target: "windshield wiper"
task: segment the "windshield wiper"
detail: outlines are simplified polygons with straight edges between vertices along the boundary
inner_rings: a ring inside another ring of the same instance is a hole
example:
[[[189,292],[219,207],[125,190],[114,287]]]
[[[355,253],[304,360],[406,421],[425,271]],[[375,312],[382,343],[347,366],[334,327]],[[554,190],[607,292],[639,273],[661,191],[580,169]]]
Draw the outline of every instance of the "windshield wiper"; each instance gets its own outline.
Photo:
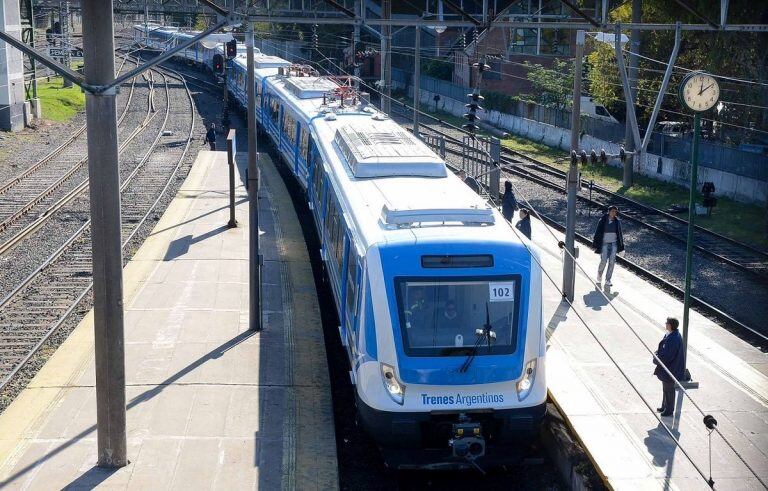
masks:
[[[490,353],[492,339],[495,340],[497,335],[493,332],[492,327],[490,322],[489,307],[488,303],[486,301],[486,321],[482,329],[477,329],[476,331],[477,339],[469,354],[462,365],[459,370],[460,373],[465,373],[471,365],[477,354],[480,345],[487,339],[488,352]]]

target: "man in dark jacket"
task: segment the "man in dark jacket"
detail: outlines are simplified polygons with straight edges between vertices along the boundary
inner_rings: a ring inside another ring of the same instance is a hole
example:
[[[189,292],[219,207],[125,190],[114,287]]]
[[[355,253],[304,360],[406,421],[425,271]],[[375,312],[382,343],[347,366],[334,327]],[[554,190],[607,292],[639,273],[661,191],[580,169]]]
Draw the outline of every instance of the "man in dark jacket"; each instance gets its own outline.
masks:
[[[504,184],[505,190],[502,199],[502,214],[506,220],[511,222],[512,218],[514,214],[514,211],[518,209],[518,205],[514,193],[512,189],[512,185],[510,181],[505,181]]]
[[[212,123],[209,128],[205,136],[204,144],[207,143],[210,145],[210,150],[215,152],[216,148],[216,139],[215,124]]]
[[[663,390],[663,401],[661,407],[656,410],[661,412],[661,416],[673,416],[675,408],[675,379],[679,381],[684,379],[685,373],[685,357],[682,338],[678,330],[679,322],[676,318],[668,318],[666,322],[666,327],[667,333],[658,345],[656,356],[653,361],[656,366],[654,373],[662,382]],[[659,364],[662,363],[666,370]],[[670,372],[674,378],[670,377]]]
[[[624,246],[621,222],[618,217],[618,208],[612,205],[608,208],[608,212],[602,216],[597,225],[593,240],[593,247],[596,253],[601,255],[596,284],[597,282],[598,288],[602,281],[603,272],[607,262],[608,266],[605,276],[606,280],[605,284],[607,288],[612,285],[611,280],[615,263],[616,254],[624,250]]]

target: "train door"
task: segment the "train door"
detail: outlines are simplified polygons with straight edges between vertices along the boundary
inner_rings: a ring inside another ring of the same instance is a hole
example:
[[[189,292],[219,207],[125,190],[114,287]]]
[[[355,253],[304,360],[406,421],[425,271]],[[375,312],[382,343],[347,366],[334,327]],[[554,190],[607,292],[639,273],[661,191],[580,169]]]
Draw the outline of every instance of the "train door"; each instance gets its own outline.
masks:
[[[352,365],[354,368],[354,360],[357,356],[357,349],[355,341],[357,337],[357,318],[358,312],[360,275],[359,266],[359,262],[355,247],[349,234],[347,234],[347,255],[345,268],[346,285],[344,295],[344,333],[345,337],[344,344],[348,345],[348,349],[350,356]]]

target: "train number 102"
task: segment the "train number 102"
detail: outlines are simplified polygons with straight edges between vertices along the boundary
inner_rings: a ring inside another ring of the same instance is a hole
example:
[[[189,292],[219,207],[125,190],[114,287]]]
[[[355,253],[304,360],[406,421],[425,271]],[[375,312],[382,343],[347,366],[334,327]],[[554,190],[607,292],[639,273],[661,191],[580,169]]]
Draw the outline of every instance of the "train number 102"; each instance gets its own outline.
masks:
[[[489,298],[490,302],[499,302],[510,301],[514,300],[514,282],[506,282],[502,283],[489,283]]]

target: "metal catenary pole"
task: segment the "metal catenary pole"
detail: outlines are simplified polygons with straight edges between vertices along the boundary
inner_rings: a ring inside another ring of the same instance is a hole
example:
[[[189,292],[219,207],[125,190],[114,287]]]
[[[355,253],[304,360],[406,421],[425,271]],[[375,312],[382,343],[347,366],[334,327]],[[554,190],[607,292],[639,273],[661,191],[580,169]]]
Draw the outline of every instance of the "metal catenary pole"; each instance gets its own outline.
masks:
[[[418,137],[419,135],[419,107],[420,89],[421,71],[420,67],[421,63],[420,57],[421,53],[421,27],[416,25],[415,32],[415,54],[414,58],[415,62],[414,71],[413,94],[413,134]]]
[[[574,257],[576,257],[575,244],[576,209],[578,189],[579,172],[577,165],[577,160],[572,152],[571,164],[567,176],[567,212],[565,242],[566,253],[564,258],[563,281],[563,294],[569,301],[573,301],[575,286],[575,262]],[[580,119],[581,84],[582,61],[584,49],[585,31],[579,30],[576,37],[576,51],[574,59],[574,78],[571,131],[571,151],[578,153],[579,147]]]
[[[260,276],[261,270],[260,266],[261,260],[259,245],[259,212],[258,205],[259,175],[257,145],[257,136],[255,81],[254,70],[255,66],[254,57],[254,41],[253,26],[250,22],[246,34],[248,81],[247,95],[248,103],[248,136],[247,140],[248,154],[248,178],[249,214],[249,330],[258,331],[262,330],[260,292],[261,285]]]
[[[88,152],[93,274],[96,383],[98,458],[99,467],[117,468],[127,465],[124,342],[121,233],[117,127],[116,114],[116,89],[98,93],[86,93],[87,141]],[[113,24],[113,6],[111,0],[82,0],[83,40],[86,82],[91,85],[104,85],[114,81],[115,75]]]
[[[359,89],[359,79],[361,71],[360,68],[360,64],[356,58],[357,51],[360,45],[360,24],[356,22],[353,28],[353,50],[352,54],[354,62],[354,74],[355,78],[354,83],[356,89]],[[361,17],[360,9],[363,8],[361,0],[355,0],[354,10],[356,21]]]
[[[391,25],[382,25],[381,52],[381,66],[382,90],[382,97],[381,106],[382,110],[385,114],[389,115],[391,111]],[[391,0],[382,0],[382,18],[389,20],[391,15]]]
[[[688,335],[690,312],[692,261],[694,238],[695,204],[695,200],[697,184],[698,164],[698,151],[701,127],[701,118],[700,113],[696,112],[694,116],[694,130],[692,148],[689,199],[687,238],[685,270],[684,297],[683,328],[683,351],[685,359],[685,365],[687,370],[687,357]]]
[[[640,31],[636,29],[632,29],[630,35],[629,78],[633,102],[637,100],[637,90],[638,56],[640,48]],[[635,156],[630,153],[623,164],[623,186],[632,186],[633,182],[633,168]],[[625,132],[625,147],[628,153],[634,151],[636,147],[633,134],[632,124],[630,118],[627,118]],[[642,0],[632,0],[632,23],[639,23],[641,20],[641,14]]]

